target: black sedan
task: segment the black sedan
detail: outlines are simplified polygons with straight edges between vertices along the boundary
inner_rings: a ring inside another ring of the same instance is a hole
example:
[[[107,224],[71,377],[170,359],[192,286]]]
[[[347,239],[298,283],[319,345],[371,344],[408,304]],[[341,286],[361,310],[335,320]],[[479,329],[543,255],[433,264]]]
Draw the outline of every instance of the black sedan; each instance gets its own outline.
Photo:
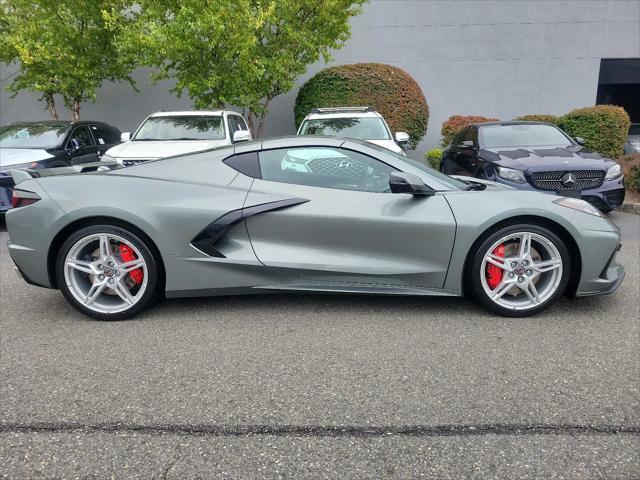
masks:
[[[23,168],[47,168],[64,167],[98,161],[106,150],[121,141],[121,132],[114,127],[102,122],[88,121],[43,121],[41,122],[24,122],[14,123],[0,127],[0,214],[11,207],[13,181],[9,173],[10,169]]]
[[[443,152],[440,170],[445,173],[487,179],[523,190],[535,190],[563,196],[581,198],[591,203],[604,212],[609,212],[623,203],[625,195],[621,167],[614,161],[584,147],[582,138],[572,138],[556,126],[542,122],[512,121],[473,124],[463,129]]]

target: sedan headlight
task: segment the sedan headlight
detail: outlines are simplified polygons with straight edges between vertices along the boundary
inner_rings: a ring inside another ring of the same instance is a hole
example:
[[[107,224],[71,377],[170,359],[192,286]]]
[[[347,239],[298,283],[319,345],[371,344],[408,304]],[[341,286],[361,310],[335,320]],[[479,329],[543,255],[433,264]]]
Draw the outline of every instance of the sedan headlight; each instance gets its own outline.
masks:
[[[103,154],[100,160],[106,162],[116,162],[116,158],[111,155],[105,154]]]
[[[603,214],[595,207],[589,203],[583,200],[575,198],[563,197],[553,201],[553,203],[585,213],[597,216],[603,217]]]
[[[519,170],[503,167],[496,166],[496,171],[498,176],[506,180],[517,183],[525,183],[526,181],[523,172]]]
[[[605,178],[607,180],[611,180],[616,178],[622,175],[622,173],[621,168],[619,164],[616,164],[608,168]]]

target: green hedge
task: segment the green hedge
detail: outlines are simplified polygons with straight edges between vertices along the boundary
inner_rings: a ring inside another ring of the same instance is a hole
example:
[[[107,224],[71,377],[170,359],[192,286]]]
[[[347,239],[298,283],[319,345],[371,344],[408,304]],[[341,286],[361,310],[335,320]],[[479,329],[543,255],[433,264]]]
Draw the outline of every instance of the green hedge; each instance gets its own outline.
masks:
[[[425,153],[425,158],[427,165],[436,170],[439,170],[440,165],[442,156],[442,149],[437,147],[429,150]]]
[[[640,154],[630,154],[622,157],[618,162],[621,166],[624,174],[625,186],[638,192],[640,192]]]
[[[596,106],[576,109],[560,118],[559,126],[572,137],[584,137],[587,147],[609,158],[617,158],[623,154],[625,141],[630,127],[630,118],[622,107],[610,105],[598,105]]]
[[[446,147],[450,144],[454,137],[465,127],[471,124],[485,122],[497,121],[499,119],[480,116],[468,115],[470,116],[453,115],[443,122],[441,129],[441,146]]]
[[[554,125],[558,125],[560,118],[554,115],[546,114],[531,114],[527,115],[520,116],[515,118],[515,120],[530,121],[535,121],[546,122]]]
[[[422,91],[416,81],[408,74],[399,68],[384,64],[368,63],[360,63],[326,68],[315,75],[302,86],[297,95],[294,108],[296,127],[298,127],[304,118],[313,108],[349,106],[372,106],[384,117],[393,132],[403,131],[409,134],[411,147],[415,148],[418,143],[424,136],[427,129],[429,114],[428,106]]]

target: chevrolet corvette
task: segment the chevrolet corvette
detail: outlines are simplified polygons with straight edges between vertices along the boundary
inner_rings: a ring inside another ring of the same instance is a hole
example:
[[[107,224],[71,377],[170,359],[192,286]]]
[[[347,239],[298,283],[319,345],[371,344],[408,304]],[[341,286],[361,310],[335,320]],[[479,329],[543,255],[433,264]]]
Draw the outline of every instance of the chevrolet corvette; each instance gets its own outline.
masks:
[[[103,172],[39,176],[38,171],[14,170],[13,208],[5,215],[10,236],[9,251],[19,273],[31,284],[60,290],[74,308],[99,320],[117,320],[130,317],[149,306],[158,296],[175,297],[284,292],[316,292],[391,295],[470,295],[493,313],[520,318],[540,312],[563,295],[574,297],[612,293],[624,279],[624,269],[615,259],[620,246],[620,231],[593,206],[580,199],[517,190],[485,179],[447,176],[415,161],[368,142],[333,137],[297,136],[244,143]]]

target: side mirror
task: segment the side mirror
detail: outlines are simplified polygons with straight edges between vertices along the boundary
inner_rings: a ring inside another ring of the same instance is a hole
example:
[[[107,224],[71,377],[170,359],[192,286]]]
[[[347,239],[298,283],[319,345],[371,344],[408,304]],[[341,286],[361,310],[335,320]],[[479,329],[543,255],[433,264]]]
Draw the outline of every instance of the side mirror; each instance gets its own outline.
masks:
[[[395,135],[395,139],[396,143],[400,144],[404,144],[409,143],[410,139],[409,135],[407,133],[403,132],[396,132]]]
[[[234,132],[233,137],[233,143],[235,143],[247,141],[251,140],[251,136],[249,131],[247,130],[239,130]]]
[[[459,148],[464,149],[472,149],[474,148],[474,144],[473,141],[469,140],[465,140],[457,145]]]
[[[390,188],[392,193],[409,193],[416,196],[431,196],[435,194],[435,191],[429,187],[425,185],[421,178],[416,175],[402,172],[392,172],[390,175],[389,182]]]
[[[584,146],[586,143],[585,139],[581,137],[575,137],[575,140],[579,145]]]
[[[131,133],[129,132],[122,132],[120,137],[121,141],[122,142],[126,142],[130,141],[131,135]]]

